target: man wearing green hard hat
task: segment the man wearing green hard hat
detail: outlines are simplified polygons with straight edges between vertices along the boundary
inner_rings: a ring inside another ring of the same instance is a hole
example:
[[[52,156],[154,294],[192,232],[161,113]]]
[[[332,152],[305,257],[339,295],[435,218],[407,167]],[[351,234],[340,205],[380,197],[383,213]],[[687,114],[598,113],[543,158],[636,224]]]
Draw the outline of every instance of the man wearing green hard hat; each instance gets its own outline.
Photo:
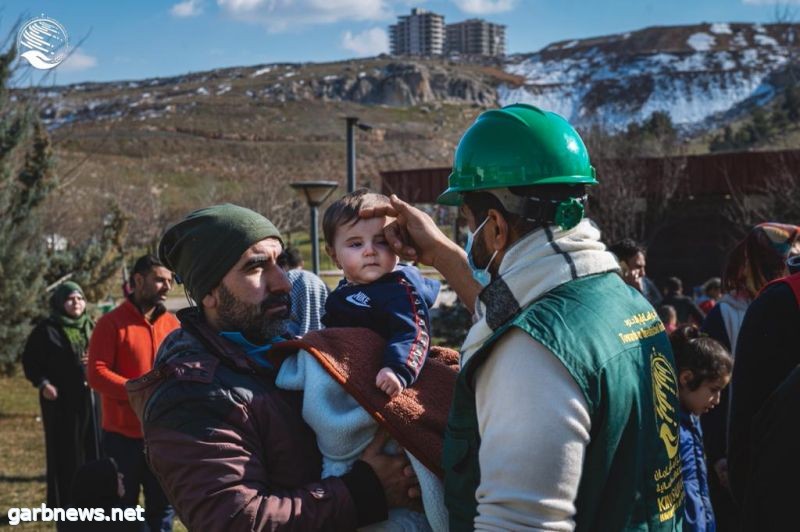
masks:
[[[421,211],[393,196],[391,207],[370,210],[362,216],[391,215],[398,217],[385,233],[401,257],[437,267],[473,315],[474,322],[461,349],[461,367],[448,422],[444,448],[445,490],[451,530],[494,529],[601,530],[679,530],[682,526],[683,489],[678,445],[677,390],[672,355],[664,328],[650,304],[619,277],[617,261],[600,240],[600,231],[585,215],[588,187],[598,183],[585,146],[577,131],[561,116],[521,103],[482,113],[459,141],[448,188],[439,196],[439,203],[458,206],[471,231],[465,250],[452,241]]]

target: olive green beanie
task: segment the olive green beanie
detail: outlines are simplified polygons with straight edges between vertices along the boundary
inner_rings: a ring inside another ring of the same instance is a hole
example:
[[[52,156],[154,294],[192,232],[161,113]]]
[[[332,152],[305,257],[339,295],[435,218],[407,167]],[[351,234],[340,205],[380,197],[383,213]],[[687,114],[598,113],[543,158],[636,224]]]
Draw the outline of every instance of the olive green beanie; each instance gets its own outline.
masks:
[[[191,213],[184,219],[169,228],[162,237],[158,247],[158,256],[163,263],[177,274],[178,281],[184,283],[189,295],[198,303],[216,286],[250,246],[268,237],[274,237],[282,242],[280,232],[267,218],[249,209],[231,204],[221,204],[198,210]]]

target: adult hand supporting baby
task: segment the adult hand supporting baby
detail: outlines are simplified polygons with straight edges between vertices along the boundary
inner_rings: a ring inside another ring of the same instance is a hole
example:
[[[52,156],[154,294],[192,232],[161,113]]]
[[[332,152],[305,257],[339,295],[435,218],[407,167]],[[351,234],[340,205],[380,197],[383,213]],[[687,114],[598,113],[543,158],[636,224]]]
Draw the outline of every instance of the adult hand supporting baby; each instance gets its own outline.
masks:
[[[372,442],[365,448],[360,459],[369,465],[383,486],[388,508],[403,507],[422,512],[421,495],[419,483],[406,455],[402,453],[396,456],[385,454],[382,450],[391,437],[385,431],[379,431]]]

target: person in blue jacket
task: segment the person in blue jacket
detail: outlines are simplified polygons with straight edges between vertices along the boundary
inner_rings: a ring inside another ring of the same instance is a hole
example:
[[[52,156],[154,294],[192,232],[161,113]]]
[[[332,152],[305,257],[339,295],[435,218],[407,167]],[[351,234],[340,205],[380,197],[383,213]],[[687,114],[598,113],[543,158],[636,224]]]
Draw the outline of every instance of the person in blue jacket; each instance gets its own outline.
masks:
[[[710,498],[706,460],[703,444],[703,435],[699,417],[719,405],[721,392],[730,382],[733,365],[733,359],[722,344],[700,332],[696,326],[682,326],[671,333],[670,338],[678,374],[679,389],[678,393],[680,405],[679,446],[685,495],[683,531],[704,532],[714,532],[717,528]]]
[[[327,252],[337,266],[343,270],[344,278],[326,300],[323,324],[327,327],[366,327],[376,332],[386,339],[382,368],[376,377],[376,386],[392,398],[416,381],[426,359],[430,345],[430,326],[429,309],[435,301],[440,285],[438,281],[424,278],[416,267],[410,266],[398,266],[398,256],[390,249],[382,230],[391,219],[380,217],[365,219],[358,217],[361,209],[390,204],[387,197],[362,188],[346,195],[332,204],[326,211],[322,221]]]

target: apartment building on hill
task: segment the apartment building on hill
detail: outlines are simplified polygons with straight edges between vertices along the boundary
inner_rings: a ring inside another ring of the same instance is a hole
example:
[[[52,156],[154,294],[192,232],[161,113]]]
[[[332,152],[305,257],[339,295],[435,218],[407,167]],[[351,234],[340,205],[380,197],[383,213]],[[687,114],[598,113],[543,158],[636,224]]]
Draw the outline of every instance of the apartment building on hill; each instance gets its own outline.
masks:
[[[399,16],[396,24],[390,26],[390,36],[391,54],[396,55],[420,55],[424,56],[439,55],[444,54],[445,29],[444,16],[419,8],[413,8],[410,15]]]
[[[413,8],[410,15],[399,16],[397,22],[389,27],[391,51],[392,55],[434,56],[446,54],[454,54],[492,56],[501,56],[505,54],[505,26],[492,23],[482,19],[473,19],[446,25],[444,16],[419,8]]]
[[[505,26],[492,23],[482,19],[470,19],[465,21],[446,25],[445,53],[449,55],[455,53],[470,55],[501,56],[505,54]]]

